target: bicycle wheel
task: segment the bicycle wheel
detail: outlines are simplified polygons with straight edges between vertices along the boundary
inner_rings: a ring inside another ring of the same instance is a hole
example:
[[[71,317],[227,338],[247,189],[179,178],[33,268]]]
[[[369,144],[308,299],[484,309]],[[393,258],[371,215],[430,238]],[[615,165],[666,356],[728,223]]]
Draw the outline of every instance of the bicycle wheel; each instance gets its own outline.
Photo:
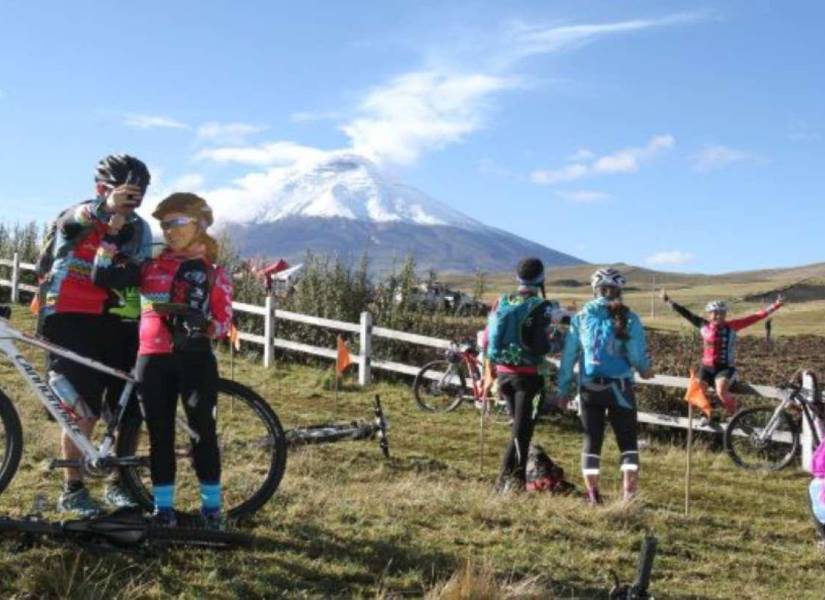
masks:
[[[423,410],[434,412],[447,412],[455,410],[461,403],[465,396],[471,395],[466,383],[466,379],[463,368],[458,364],[443,360],[436,360],[425,365],[417,374],[413,383],[413,395],[419,407]]]
[[[775,407],[762,406],[740,410],[731,420],[724,432],[724,442],[726,450],[735,464],[741,468],[752,469],[779,470],[788,465],[793,459],[799,447],[799,432],[796,424],[787,412],[780,412],[779,421],[771,439],[763,440],[761,435],[776,411]]]
[[[317,444],[332,443],[343,440],[358,440],[367,439],[373,436],[376,428],[370,423],[353,422],[348,424],[331,424],[297,428],[286,431],[286,439],[289,445]]]
[[[236,382],[220,379],[218,384],[217,419],[217,433],[221,459],[221,478],[224,508],[229,519],[238,519],[253,513],[266,503],[276,491],[285,471],[287,448],[284,432],[277,416],[264,399],[252,390]],[[132,418],[122,426],[118,439],[118,457],[135,456],[144,459],[141,466],[123,467],[122,472],[124,482],[138,503],[147,510],[153,509],[149,463],[149,434],[142,419]],[[191,441],[185,431],[177,427],[175,448],[178,464],[176,479],[176,508],[186,512],[200,509],[199,485],[191,464]]]
[[[0,389],[0,453],[0,493],[6,488],[15,474],[21,460],[23,439],[21,423],[17,412],[11,400]]]

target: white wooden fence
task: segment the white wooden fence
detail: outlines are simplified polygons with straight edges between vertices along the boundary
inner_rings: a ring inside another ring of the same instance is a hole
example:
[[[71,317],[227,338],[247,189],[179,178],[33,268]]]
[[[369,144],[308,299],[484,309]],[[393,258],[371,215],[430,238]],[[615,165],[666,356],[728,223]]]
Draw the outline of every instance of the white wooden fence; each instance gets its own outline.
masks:
[[[372,338],[385,338],[444,350],[450,346],[451,341],[412,333],[393,330],[373,325],[370,312],[362,312],[358,323],[347,322],[302,314],[275,308],[275,298],[268,296],[264,306],[233,302],[234,311],[262,316],[264,320],[264,336],[240,331],[239,336],[242,341],[263,347],[263,363],[266,368],[273,363],[273,350],[277,348],[336,360],[338,350],[293,341],[276,337],[275,333],[277,320],[291,321],[359,335],[359,354],[352,357],[352,362],[358,365],[358,382],[362,387],[370,383],[372,369],[381,370],[413,376],[418,373],[420,366],[408,365],[391,361],[372,359]],[[11,267],[11,280],[0,278],[0,286],[11,287],[11,302],[18,302],[20,290],[35,293],[37,287],[20,283],[20,274],[22,270],[34,271],[34,264],[21,263],[16,253],[12,260],[0,259],[0,266]],[[684,429],[688,427],[688,418],[653,413],[639,412],[638,417],[640,422],[654,425]],[[671,387],[687,389],[689,378],[666,375],[657,375],[649,380],[636,379],[638,384]],[[762,397],[780,400],[784,397],[782,391],[774,387],[744,384],[748,392]],[[807,422],[803,418],[803,461],[809,471],[812,437]],[[719,430],[693,424],[694,429],[712,432]],[[776,433],[775,438],[790,442],[789,434],[785,434],[786,440]]]

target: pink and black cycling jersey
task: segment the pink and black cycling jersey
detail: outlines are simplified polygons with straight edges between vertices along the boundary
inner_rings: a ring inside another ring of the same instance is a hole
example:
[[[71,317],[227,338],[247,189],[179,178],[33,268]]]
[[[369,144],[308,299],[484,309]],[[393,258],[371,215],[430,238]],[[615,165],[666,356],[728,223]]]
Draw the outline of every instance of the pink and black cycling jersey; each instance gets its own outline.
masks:
[[[140,340],[138,356],[173,353],[173,336],[166,317],[153,309],[155,303],[183,303],[200,306],[210,321],[208,336],[214,338],[223,337],[229,331],[232,315],[232,286],[221,267],[209,264],[202,259],[185,256],[166,249],[156,258],[142,264],[114,265],[112,261],[116,248],[104,239],[94,260],[93,278],[97,284],[105,287],[120,288],[138,285],[141,297]]]
[[[699,329],[703,342],[702,365],[716,370],[721,369],[735,367],[737,332],[742,330],[754,324],[770,315],[772,311],[763,309],[751,315],[742,318],[725,321],[721,323],[713,322],[693,313],[686,308],[672,301],[671,306],[675,311]]]

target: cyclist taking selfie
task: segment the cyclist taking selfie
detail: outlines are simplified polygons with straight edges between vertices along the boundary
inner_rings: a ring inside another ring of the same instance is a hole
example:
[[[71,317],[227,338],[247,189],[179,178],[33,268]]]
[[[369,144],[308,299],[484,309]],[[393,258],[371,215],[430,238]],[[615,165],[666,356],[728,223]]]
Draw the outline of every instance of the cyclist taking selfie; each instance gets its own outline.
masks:
[[[117,235],[111,237],[108,243],[115,260],[144,260],[150,256],[151,234],[148,224],[135,213],[150,182],[150,173],[143,162],[129,155],[109,155],[98,163],[95,178],[95,198],[68,208],[62,212],[47,232],[37,266],[40,282],[38,319],[42,335],[53,343],[116,368],[130,372],[134,364],[137,348],[137,307],[135,293],[115,294],[95,284],[90,275],[94,258],[113,219],[121,223]],[[115,406],[123,385],[122,381],[82,367],[53,353],[48,360],[50,385],[67,410],[76,416],[78,427],[88,436],[101,414],[102,405]],[[80,469],[69,468],[58,504],[59,512],[74,511],[84,516],[95,515],[102,507],[88,494]],[[106,499],[110,505],[118,507],[133,504],[118,480],[114,478],[107,487]],[[82,455],[64,432],[61,441],[63,459],[76,460]]]

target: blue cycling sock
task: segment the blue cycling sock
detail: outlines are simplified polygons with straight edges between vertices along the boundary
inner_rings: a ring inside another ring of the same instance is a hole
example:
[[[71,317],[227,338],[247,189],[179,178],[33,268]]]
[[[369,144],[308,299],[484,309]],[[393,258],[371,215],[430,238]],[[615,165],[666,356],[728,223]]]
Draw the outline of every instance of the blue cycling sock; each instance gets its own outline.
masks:
[[[202,512],[207,513],[216,513],[221,511],[221,486],[220,482],[214,483],[200,482],[200,493],[202,505]]]
[[[153,492],[155,507],[158,510],[172,510],[174,504],[175,488],[175,484],[170,484],[166,485],[161,485],[153,486]]]

